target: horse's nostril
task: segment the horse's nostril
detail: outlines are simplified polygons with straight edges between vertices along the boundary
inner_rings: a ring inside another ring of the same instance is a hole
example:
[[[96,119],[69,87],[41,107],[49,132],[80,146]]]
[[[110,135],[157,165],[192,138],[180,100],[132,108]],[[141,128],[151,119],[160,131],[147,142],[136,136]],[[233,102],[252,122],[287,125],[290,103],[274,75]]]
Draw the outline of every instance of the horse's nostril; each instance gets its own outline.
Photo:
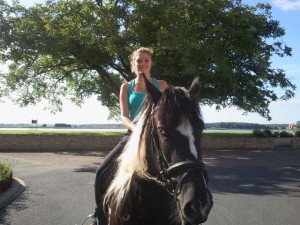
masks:
[[[196,217],[197,217],[198,211],[196,205],[191,202],[190,202],[186,204],[183,211],[186,218],[192,219]]]
[[[206,222],[208,214],[208,208],[203,206],[202,207],[200,201],[199,203],[191,201],[191,202],[186,203],[186,204],[183,209],[184,219],[190,223],[193,224],[200,224]]]

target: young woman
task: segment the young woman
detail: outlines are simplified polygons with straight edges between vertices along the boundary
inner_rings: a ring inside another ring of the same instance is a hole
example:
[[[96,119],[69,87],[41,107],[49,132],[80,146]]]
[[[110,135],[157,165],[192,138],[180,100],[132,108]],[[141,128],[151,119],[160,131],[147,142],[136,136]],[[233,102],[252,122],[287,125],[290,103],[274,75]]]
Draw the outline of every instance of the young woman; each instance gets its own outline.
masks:
[[[130,57],[131,69],[136,75],[136,78],[130,81],[122,84],[121,86],[119,98],[120,104],[121,118],[124,125],[128,128],[128,132],[126,134],[118,144],[107,156],[101,164],[97,170],[96,175],[95,184],[95,188],[96,210],[94,216],[99,219],[100,224],[107,224],[103,209],[102,200],[104,194],[106,190],[109,185],[109,178],[115,173],[114,168],[115,159],[119,156],[123,149],[130,135],[135,129],[135,125],[134,120],[140,111],[142,107],[142,103],[146,94],[146,89],[142,74],[145,74],[146,78],[151,82],[161,91],[162,91],[167,87],[167,83],[162,80],[157,80],[151,77],[150,71],[152,66],[152,62],[153,51],[151,48],[141,47],[133,52]]]

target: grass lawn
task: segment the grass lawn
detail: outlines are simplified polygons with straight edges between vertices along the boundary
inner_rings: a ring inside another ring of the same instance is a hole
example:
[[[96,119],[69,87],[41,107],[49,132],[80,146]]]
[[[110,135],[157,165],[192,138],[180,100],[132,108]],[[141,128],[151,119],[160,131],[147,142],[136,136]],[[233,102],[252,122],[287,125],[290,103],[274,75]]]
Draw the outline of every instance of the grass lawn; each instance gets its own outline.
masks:
[[[108,135],[120,135],[120,136],[124,135],[124,132],[110,132],[100,131],[95,132],[91,131],[92,132],[86,131],[75,131],[77,130],[71,131],[58,131],[30,130],[0,130],[0,135],[3,134],[20,134],[25,135],[23,134],[34,135],[55,135],[59,134],[72,135],[101,135],[99,136]],[[251,133],[243,133],[245,132],[237,133],[227,132],[221,131],[223,132],[203,132],[202,136],[205,137],[247,137],[251,138],[252,137],[256,137]]]
[[[201,135],[204,137],[241,137],[254,138],[255,136],[251,133],[247,133],[243,132],[239,133],[225,132],[205,132]]]

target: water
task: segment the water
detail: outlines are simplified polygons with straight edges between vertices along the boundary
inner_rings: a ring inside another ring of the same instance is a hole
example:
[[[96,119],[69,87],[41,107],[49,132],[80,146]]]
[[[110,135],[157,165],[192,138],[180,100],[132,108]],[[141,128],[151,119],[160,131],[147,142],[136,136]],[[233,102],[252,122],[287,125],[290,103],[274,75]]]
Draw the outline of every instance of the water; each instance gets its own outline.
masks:
[[[128,130],[124,128],[117,128],[109,129],[111,128],[105,129],[81,128],[46,128],[42,127],[36,128],[4,128],[0,127],[0,132],[1,130],[16,131],[37,131],[35,130],[42,131],[49,131],[49,132],[53,131],[58,132],[56,131],[69,132],[120,132],[124,133]],[[253,131],[253,129],[208,129],[204,130],[204,133],[252,133]],[[270,131],[274,132],[277,131],[281,132],[280,131],[294,132],[291,130],[278,130],[273,129]]]
[[[73,132],[125,132],[128,130],[123,128],[106,129],[102,129],[84,128],[46,128],[40,127],[38,128],[0,128],[0,132],[2,130],[21,131],[28,131],[32,130],[45,131],[54,131]],[[252,133],[252,130],[234,129],[208,129],[203,131],[206,133],[210,133],[214,132],[223,133],[247,133]]]
[[[205,132],[203,133],[252,133],[253,131],[253,129],[208,129],[203,131]],[[271,129],[269,130],[273,133],[276,132],[280,132],[284,131],[286,132],[293,133],[294,131],[295,130],[287,129]]]

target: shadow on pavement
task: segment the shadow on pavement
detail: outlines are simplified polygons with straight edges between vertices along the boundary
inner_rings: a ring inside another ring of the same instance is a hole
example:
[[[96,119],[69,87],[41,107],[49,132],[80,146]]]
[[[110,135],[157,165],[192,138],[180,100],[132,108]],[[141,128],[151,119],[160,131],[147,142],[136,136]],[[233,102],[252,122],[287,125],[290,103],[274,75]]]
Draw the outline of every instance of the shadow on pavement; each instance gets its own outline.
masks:
[[[76,157],[80,157],[79,160],[83,161],[84,159],[84,157],[94,157],[94,162],[90,162],[89,160],[89,164],[85,164],[81,165],[74,169],[74,172],[83,173],[95,173],[101,162],[109,152],[109,150],[103,150],[99,151],[81,151],[63,152],[55,152],[54,154],[66,156],[75,156],[74,160]]]
[[[88,166],[84,167],[85,166],[78,168],[74,169],[74,172],[83,173],[96,173],[96,171],[98,167],[96,166]]]
[[[213,192],[218,193],[237,193],[242,194],[265,195],[287,195],[295,197],[300,197],[300,166],[273,167],[255,166],[235,166],[233,167],[215,167],[209,168],[210,186]]]
[[[30,199],[27,197],[28,191],[27,193],[28,189],[26,186],[22,194],[17,197],[13,202],[6,206],[2,208],[0,208],[0,224],[10,225],[14,225],[7,221],[7,218],[14,216],[10,214],[10,212],[15,211],[20,211],[28,209],[26,202]],[[14,210],[11,210],[12,209]]]
[[[300,156],[300,151],[293,150],[289,151],[280,150],[270,151],[266,150],[262,151],[246,151],[225,150],[221,151],[203,151],[203,157],[207,167],[210,180],[209,184],[213,192],[218,193],[253,194],[251,195],[282,195],[296,197],[300,197],[300,164],[299,160]]]

